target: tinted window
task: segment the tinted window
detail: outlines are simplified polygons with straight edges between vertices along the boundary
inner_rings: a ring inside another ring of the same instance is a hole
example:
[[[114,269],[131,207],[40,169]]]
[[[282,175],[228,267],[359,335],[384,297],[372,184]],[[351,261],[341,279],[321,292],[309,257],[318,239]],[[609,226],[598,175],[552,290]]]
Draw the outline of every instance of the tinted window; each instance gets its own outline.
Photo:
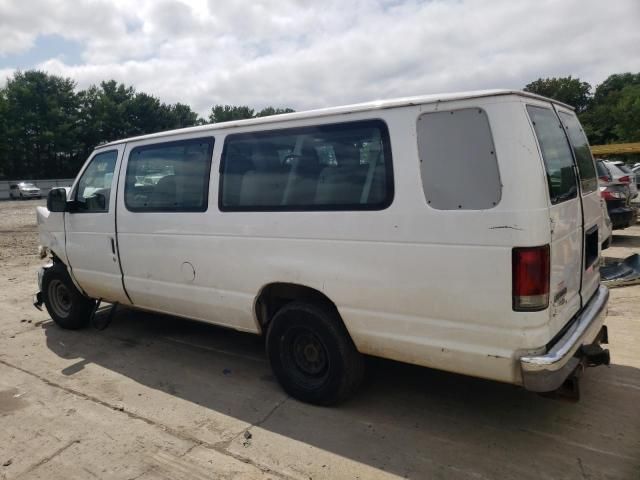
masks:
[[[230,135],[226,138],[221,164],[219,205],[221,210],[249,211],[254,210],[346,210],[381,209],[390,204],[393,196],[393,182],[390,145],[386,125],[379,120]]]
[[[568,137],[573,149],[580,179],[581,187],[583,194],[589,193],[595,191],[597,187],[597,181],[593,158],[590,149],[586,136],[578,120],[574,115],[564,112],[560,112],[560,118],[565,127]]]
[[[493,208],[501,199],[501,186],[495,149],[488,118],[484,110],[476,108],[427,113],[420,116],[417,123],[418,145],[423,186],[427,203],[433,208],[446,210],[457,209],[468,209],[475,210]]]
[[[147,146],[135,148],[130,154],[127,169],[125,185],[125,204],[130,211],[141,212],[201,212],[207,209],[209,177],[213,147],[213,139],[195,139]]]
[[[95,155],[88,166],[83,173],[79,180],[75,198],[77,203],[77,211],[91,213],[108,211],[115,165],[117,158],[117,151],[107,151]]]
[[[630,168],[623,164],[615,164],[618,169],[625,173],[633,173],[633,172]]]
[[[577,182],[574,167],[572,153],[563,130],[563,127],[554,111],[547,108],[532,106],[528,105],[527,109],[534,127],[546,169],[551,203],[556,204],[577,196]]]
[[[608,177],[610,174],[606,167],[604,165],[602,161],[597,161],[596,164],[597,172],[599,177]]]

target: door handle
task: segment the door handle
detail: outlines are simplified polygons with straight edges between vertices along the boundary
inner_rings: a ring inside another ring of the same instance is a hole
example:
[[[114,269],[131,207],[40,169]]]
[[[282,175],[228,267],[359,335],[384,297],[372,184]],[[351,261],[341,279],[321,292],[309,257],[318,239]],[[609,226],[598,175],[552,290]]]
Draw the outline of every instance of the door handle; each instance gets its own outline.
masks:
[[[115,255],[116,254],[115,243],[114,239],[111,236],[110,238],[110,242],[113,255]]]

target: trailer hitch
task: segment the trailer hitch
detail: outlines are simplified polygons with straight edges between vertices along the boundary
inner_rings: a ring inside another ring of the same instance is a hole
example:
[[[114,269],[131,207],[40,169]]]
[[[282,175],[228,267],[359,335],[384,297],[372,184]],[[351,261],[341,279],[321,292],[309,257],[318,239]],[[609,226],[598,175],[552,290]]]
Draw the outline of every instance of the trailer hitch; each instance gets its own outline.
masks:
[[[584,345],[579,349],[584,359],[584,361],[587,367],[593,367],[601,365],[610,365],[610,353],[608,349],[603,349],[600,344],[595,344]]]

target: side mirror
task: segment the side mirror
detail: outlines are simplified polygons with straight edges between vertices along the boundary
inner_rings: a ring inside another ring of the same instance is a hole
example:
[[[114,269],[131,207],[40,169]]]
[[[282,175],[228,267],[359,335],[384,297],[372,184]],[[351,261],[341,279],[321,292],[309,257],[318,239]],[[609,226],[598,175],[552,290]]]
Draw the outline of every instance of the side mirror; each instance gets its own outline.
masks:
[[[54,188],[50,190],[47,199],[47,209],[51,212],[63,212],[67,211],[67,194],[65,188]]]

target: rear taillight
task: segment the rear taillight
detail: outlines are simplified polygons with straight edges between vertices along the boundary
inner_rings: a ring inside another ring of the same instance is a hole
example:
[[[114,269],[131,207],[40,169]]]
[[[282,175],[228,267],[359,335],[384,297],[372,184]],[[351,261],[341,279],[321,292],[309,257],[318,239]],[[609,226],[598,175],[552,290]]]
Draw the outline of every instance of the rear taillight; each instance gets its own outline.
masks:
[[[549,304],[550,266],[550,245],[535,247],[517,247],[513,249],[512,256],[512,299],[514,311],[537,311],[546,309]]]
[[[630,183],[631,181],[630,177],[628,176],[623,176],[618,179],[618,182],[623,183]]]
[[[601,196],[605,201],[610,200],[608,201],[616,200],[625,199],[626,197],[625,193],[620,191],[614,190],[612,190],[608,188],[605,188],[601,190]]]
[[[600,181],[607,183],[611,181],[610,177],[605,175],[606,176],[600,176],[598,177]]]

